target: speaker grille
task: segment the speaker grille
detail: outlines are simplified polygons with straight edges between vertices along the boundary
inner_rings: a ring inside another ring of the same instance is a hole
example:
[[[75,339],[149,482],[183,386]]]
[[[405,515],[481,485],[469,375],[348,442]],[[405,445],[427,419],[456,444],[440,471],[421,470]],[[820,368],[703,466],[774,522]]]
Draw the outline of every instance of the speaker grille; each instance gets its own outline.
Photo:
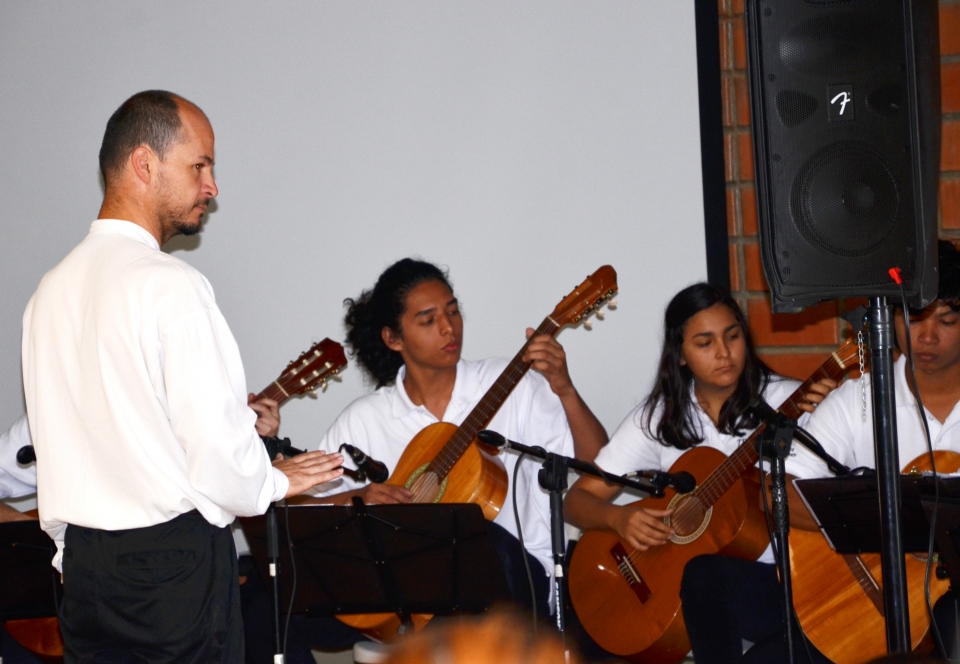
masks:
[[[798,73],[816,76],[846,76],[867,72],[877,67],[885,58],[885,46],[877,40],[876,35],[885,34],[881,21],[868,15],[857,15],[840,13],[819,16],[802,22],[786,31],[780,38],[778,47],[780,60],[784,66]]]
[[[817,99],[808,94],[794,90],[785,90],[778,93],[776,97],[776,105],[778,116],[784,125],[791,128],[800,125],[816,112],[818,105]]]
[[[848,257],[863,257],[875,251],[886,242],[897,226],[900,196],[895,176],[885,159],[867,143],[853,141],[840,141],[822,149],[810,157],[799,170],[791,188],[790,208],[794,223],[800,233],[808,242],[832,254]]]

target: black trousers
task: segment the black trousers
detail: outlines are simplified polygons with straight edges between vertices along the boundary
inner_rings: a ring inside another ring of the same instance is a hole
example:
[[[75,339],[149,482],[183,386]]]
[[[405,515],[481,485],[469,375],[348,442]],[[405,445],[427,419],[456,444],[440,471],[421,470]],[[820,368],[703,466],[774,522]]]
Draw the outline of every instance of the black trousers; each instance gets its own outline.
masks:
[[[704,555],[692,559],[685,567],[681,584],[682,611],[696,664],[777,663],[789,661],[785,644],[781,590],[775,565],[737,559],[719,555]],[[815,647],[804,639],[797,628],[793,660],[798,664],[821,664],[829,662]],[[755,643],[747,653],[743,653],[742,639]]]
[[[188,663],[204,664],[244,662],[243,628],[240,610],[236,551],[230,529],[213,527],[195,510],[156,526],[119,531],[108,531],[68,525],[63,558],[64,595],[59,615],[67,664]]]

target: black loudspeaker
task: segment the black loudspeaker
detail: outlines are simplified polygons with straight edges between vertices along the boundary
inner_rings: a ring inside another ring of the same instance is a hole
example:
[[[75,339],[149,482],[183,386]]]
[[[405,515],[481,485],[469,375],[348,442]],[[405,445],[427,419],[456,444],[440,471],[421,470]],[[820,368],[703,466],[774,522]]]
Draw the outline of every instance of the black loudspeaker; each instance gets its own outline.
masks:
[[[794,311],[826,299],[865,296],[888,296],[899,301],[899,289],[887,272],[891,267],[901,267],[910,306],[923,307],[937,296],[937,199],[940,153],[940,63],[937,0],[748,0],[746,23],[762,260],[775,311]]]

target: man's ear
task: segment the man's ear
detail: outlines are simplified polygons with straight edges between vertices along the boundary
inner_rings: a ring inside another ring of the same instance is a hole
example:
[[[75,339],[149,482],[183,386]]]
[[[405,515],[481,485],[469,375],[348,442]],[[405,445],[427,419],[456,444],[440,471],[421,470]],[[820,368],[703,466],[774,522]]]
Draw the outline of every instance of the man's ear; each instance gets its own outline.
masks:
[[[393,330],[390,327],[384,326],[381,331],[381,336],[384,343],[389,349],[399,353],[403,348],[402,338]]]
[[[145,145],[142,145],[133,150],[129,159],[129,163],[136,178],[145,184],[150,184],[156,177],[158,159],[152,149]]]

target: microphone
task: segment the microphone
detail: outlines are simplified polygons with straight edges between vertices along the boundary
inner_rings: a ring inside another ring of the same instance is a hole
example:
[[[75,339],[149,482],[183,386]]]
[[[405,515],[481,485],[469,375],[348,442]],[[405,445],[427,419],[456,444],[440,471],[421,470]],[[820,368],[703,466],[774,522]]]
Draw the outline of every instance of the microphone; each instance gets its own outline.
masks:
[[[683,494],[692,492],[696,487],[696,480],[689,472],[683,471],[672,473],[663,471],[645,470],[639,470],[627,474],[628,477],[633,476],[642,477],[649,480],[656,485],[662,488],[669,486],[673,487],[677,492]]]
[[[359,472],[372,482],[377,483],[383,483],[389,478],[389,472],[385,464],[370,457],[358,449],[351,445],[344,443],[339,448],[340,451],[346,451],[357,466]]]
[[[749,407],[759,419],[765,422],[776,425],[783,417],[781,413],[770,406],[761,396],[757,396],[750,402]]]
[[[16,455],[17,462],[22,465],[26,465],[36,460],[35,449],[33,445],[26,445],[19,449]]]
[[[509,447],[510,442],[504,436],[493,430],[482,430],[477,433],[477,437],[480,441],[489,446],[499,450]]]

